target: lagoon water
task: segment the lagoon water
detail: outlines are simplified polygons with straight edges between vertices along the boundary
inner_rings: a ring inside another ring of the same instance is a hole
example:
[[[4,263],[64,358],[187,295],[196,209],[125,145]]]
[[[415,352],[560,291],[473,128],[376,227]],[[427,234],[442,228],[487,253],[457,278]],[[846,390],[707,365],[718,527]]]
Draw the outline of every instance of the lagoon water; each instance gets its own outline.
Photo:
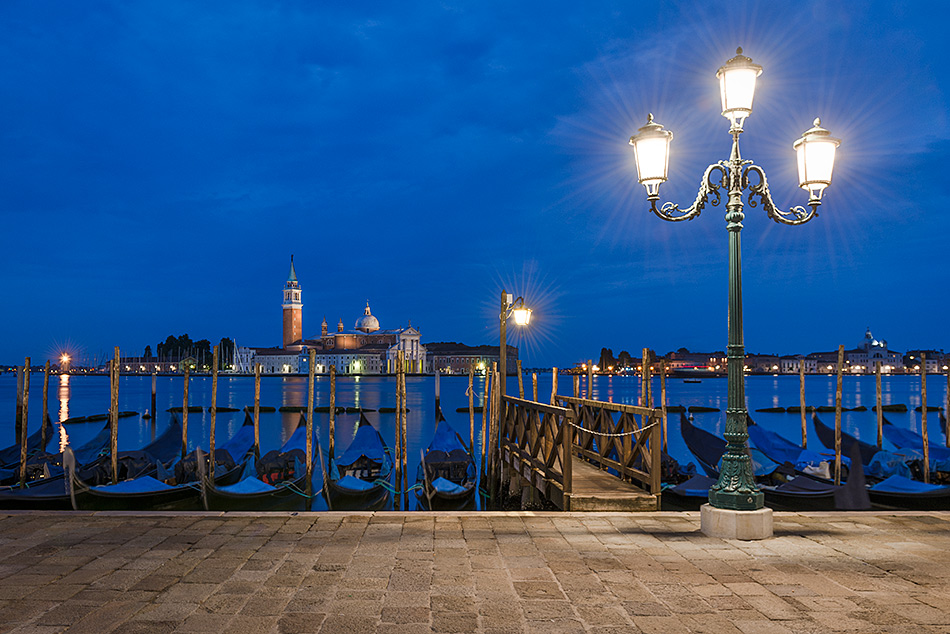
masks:
[[[150,406],[151,376],[124,376],[120,380],[119,409],[139,412],[139,416],[119,419],[119,449],[137,449],[168,427],[168,408],[182,406],[183,377],[159,376],[157,386],[157,417],[149,420],[140,417]],[[800,414],[756,413],[755,409],[799,405],[799,381],[797,376],[747,376],[746,399],[750,413],[757,423],[794,441],[802,439]],[[51,376],[48,408],[53,421],[107,412],[109,402],[109,384],[107,376]],[[434,376],[408,376],[407,381],[409,477],[412,484],[421,451],[427,446],[434,428]],[[694,413],[695,423],[720,436],[724,428],[727,382],[723,377],[689,384],[680,379],[667,380],[667,403],[672,405],[717,407],[721,413]],[[842,429],[862,439],[876,443],[875,376],[845,376],[843,386],[843,407],[867,406],[868,412],[843,412]],[[396,406],[395,377],[337,377],[337,406],[376,409]],[[882,377],[882,404],[906,404],[909,412],[884,414],[893,424],[921,431],[921,413],[913,410],[921,404],[920,376],[899,375]],[[447,419],[467,442],[469,435],[469,415],[455,410],[468,407],[467,376],[441,376],[441,403]],[[260,402],[264,406],[305,406],[307,402],[307,377],[263,377]],[[640,378],[624,376],[600,376],[593,379],[593,399],[637,405],[641,391]],[[278,447],[288,438],[299,420],[299,413],[261,413],[261,452]],[[253,377],[220,375],[217,398],[218,406],[240,408],[253,405]],[[13,423],[16,395],[15,375],[0,375],[0,447],[15,443]],[[834,405],[836,378],[830,375],[806,376],[806,401],[809,406]],[[679,434],[679,414],[669,414],[668,452],[684,465],[692,460]],[[189,447],[208,444],[210,413],[189,413]],[[244,412],[217,413],[216,438],[219,444],[232,435],[244,421]],[[42,374],[32,375],[29,414],[29,431],[39,427],[42,402]],[[358,414],[341,414],[336,417],[336,447],[339,454],[355,433]],[[210,406],[212,378],[199,376],[190,379],[190,405]],[[941,374],[928,377],[928,405],[945,407],[947,402],[947,378]],[[65,432],[76,447],[101,430],[103,422],[66,425]],[[367,415],[391,445],[395,441],[396,415],[371,412]],[[315,385],[315,406],[329,405],[329,378],[317,377]],[[315,413],[314,420],[325,455],[328,439],[328,414]],[[944,442],[936,411],[927,416],[931,443]],[[551,374],[538,375],[539,400],[550,400]],[[559,394],[569,395],[572,391],[572,376],[559,376]],[[821,448],[809,416],[807,433],[809,448]],[[484,379],[475,377],[475,405],[483,403]],[[476,414],[475,453],[481,452],[481,414]],[[508,377],[508,394],[518,394],[517,377]],[[652,388],[655,402],[659,402],[660,379],[654,378]],[[833,424],[834,413],[818,414],[826,423]],[[531,376],[525,375],[524,385],[531,399]],[[581,392],[586,396],[586,377],[581,377]]]

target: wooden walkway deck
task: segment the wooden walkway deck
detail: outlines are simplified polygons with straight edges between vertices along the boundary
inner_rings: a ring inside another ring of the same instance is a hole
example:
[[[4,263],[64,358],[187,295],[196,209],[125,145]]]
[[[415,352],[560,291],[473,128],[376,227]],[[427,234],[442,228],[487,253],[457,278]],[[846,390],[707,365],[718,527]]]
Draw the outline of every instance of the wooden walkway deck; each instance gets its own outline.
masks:
[[[649,493],[631,483],[623,481],[616,477],[581,460],[574,460],[572,465],[573,473],[573,488],[570,507],[572,511],[659,511],[659,497]]]

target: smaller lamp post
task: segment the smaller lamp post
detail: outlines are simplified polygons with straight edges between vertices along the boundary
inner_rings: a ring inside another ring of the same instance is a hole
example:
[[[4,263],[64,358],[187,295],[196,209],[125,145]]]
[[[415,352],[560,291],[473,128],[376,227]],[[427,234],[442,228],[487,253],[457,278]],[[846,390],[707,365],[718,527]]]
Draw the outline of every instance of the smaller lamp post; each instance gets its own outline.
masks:
[[[515,324],[523,327],[529,324],[532,311],[524,305],[524,298],[520,296],[515,300],[512,295],[502,289],[501,296],[500,327],[499,364],[500,396],[506,396],[507,347],[506,336],[506,326],[508,318],[513,315]]]

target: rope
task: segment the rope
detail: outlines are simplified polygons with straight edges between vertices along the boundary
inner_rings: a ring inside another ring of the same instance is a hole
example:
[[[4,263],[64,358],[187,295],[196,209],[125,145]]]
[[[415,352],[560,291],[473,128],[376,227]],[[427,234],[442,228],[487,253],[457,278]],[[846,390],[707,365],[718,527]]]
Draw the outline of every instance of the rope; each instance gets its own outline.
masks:
[[[628,432],[618,433],[608,433],[591,430],[583,427],[572,422],[568,422],[571,426],[581,430],[586,433],[604,437],[618,437],[631,436],[635,434],[644,432],[657,425],[657,423],[653,423],[642,428]]]

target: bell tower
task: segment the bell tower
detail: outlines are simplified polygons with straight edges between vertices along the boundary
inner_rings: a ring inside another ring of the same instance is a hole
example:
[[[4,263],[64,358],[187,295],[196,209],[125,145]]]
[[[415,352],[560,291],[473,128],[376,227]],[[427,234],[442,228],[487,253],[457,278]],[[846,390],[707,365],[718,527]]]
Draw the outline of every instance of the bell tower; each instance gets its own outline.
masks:
[[[292,254],[289,275],[283,290],[283,348],[287,348],[296,342],[302,340],[302,311],[301,290],[296,276]]]

